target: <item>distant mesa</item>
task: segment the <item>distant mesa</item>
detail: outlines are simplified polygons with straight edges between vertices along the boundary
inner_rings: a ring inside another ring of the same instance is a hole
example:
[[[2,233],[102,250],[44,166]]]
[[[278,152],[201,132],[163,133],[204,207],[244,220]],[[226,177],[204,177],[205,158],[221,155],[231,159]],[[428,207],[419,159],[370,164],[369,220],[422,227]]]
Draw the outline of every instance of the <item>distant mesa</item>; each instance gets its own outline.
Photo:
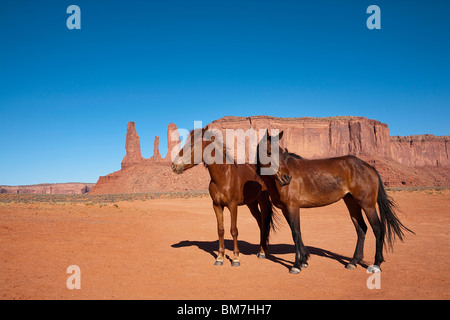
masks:
[[[55,183],[53,184],[42,184],[19,186],[0,186],[0,193],[3,194],[84,194],[90,192],[91,188],[96,184],[92,183]]]
[[[450,167],[449,146],[450,136],[419,135],[402,137],[398,136],[390,136],[387,124],[362,117],[345,116],[321,118],[279,118],[267,116],[235,117],[231,116],[213,121],[209,126],[223,131],[225,138],[225,129],[277,129],[285,131],[281,142],[282,146],[306,158],[334,157],[351,154],[359,157],[373,165],[378,169],[386,186],[392,187],[403,186],[450,186]],[[99,178],[97,183],[89,193],[94,194],[117,193],[172,192],[207,190],[209,183],[209,174],[203,166],[197,166],[180,175],[173,174],[170,168],[172,150],[180,141],[176,125],[172,123],[168,125],[167,135],[168,139],[168,151],[164,159],[159,152],[159,137],[155,137],[153,157],[145,160],[141,155],[140,141],[136,131],[134,122],[128,122],[125,147],[126,153],[122,161],[121,170]],[[175,140],[171,139],[173,133]]]

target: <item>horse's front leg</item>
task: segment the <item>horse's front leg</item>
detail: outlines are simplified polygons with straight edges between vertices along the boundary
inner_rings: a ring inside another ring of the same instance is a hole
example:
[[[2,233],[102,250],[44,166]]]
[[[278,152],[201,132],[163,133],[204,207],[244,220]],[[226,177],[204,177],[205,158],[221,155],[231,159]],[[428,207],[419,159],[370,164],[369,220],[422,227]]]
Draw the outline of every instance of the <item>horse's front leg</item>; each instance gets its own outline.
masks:
[[[223,206],[213,203],[213,207],[216,215],[217,221],[217,228],[219,240],[219,246],[218,255],[214,264],[214,265],[219,266],[223,265],[224,256],[225,252],[224,237],[224,231],[223,210]]]
[[[300,227],[300,212],[299,208],[289,208],[287,209],[283,209],[283,213],[285,217],[288,222],[291,229],[292,235],[295,245],[295,261],[293,266],[290,270],[290,273],[296,274],[300,272],[301,268],[305,268],[308,266],[307,261],[309,257],[309,254],[307,250],[302,241]]]
[[[232,236],[234,245],[233,254],[232,266],[240,266],[240,261],[238,245],[238,241],[237,216],[237,203],[231,202],[228,206],[229,211],[230,209],[231,219],[231,227],[230,231]]]

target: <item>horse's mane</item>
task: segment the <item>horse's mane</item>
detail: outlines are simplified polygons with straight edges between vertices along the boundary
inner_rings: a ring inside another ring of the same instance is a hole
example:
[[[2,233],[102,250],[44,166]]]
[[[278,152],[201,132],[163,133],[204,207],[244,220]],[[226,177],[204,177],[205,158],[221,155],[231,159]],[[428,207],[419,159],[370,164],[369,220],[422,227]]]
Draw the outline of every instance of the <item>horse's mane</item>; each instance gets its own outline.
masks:
[[[292,152],[289,152],[287,148],[285,148],[285,153],[289,154],[288,155],[293,157],[297,159],[304,159],[304,158],[297,154]]]
[[[228,164],[229,160],[230,161],[233,161],[229,164],[235,164],[233,165],[237,166],[237,164],[234,158],[235,157],[231,157],[226,146],[226,144],[221,141],[222,143],[222,155],[224,163],[224,164]],[[216,146],[217,146],[218,141],[216,140],[210,142]],[[206,161],[203,161],[203,164],[207,169],[208,165],[204,162]],[[219,147],[216,147],[215,150],[220,152]]]
[[[222,155],[225,163],[229,162],[227,161],[232,161],[231,165],[232,164],[233,164],[237,166],[235,159],[229,156],[229,153],[225,143],[222,142],[224,141],[220,141],[222,145]],[[193,129],[190,131],[188,136],[192,136],[193,135],[195,130],[202,130],[203,132],[210,129],[208,125],[203,128],[197,128]],[[214,141],[210,142],[216,146],[218,142],[215,138]],[[203,161],[202,160],[203,165],[207,168],[208,166],[208,164]],[[217,147],[214,149],[217,150],[221,148]]]

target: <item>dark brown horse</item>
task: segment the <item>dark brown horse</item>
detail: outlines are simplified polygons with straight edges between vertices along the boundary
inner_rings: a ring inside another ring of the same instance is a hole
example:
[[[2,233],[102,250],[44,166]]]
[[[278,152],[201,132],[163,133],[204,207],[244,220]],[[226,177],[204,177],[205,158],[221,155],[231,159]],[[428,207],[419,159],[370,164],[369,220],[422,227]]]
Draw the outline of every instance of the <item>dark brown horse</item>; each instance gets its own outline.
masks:
[[[380,272],[380,264],[384,261],[383,254],[383,245],[388,244],[391,248],[396,235],[402,241],[404,236],[404,231],[412,232],[401,223],[394,212],[395,206],[393,201],[386,193],[379,175],[375,168],[356,157],[352,156],[312,160],[305,159],[282,148],[277,143],[278,160],[278,169],[276,174],[266,175],[261,175],[269,191],[272,203],[277,207],[281,209],[291,229],[295,247],[295,263],[289,272],[294,273],[299,273],[302,267],[307,267],[307,262],[309,255],[302,241],[300,227],[300,218],[299,209],[326,206],[343,198],[349,211],[351,219],[356,229],[358,239],[352,260],[345,267],[352,270],[363,260],[363,248],[367,227],[364,221],[361,210],[363,210],[372,228],[376,238],[376,248],[375,261],[371,272]],[[267,155],[273,155],[272,142],[273,138],[266,131],[267,147],[261,149],[267,151]],[[260,148],[266,139],[263,138],[257,148],[258,173],[262,167],[268,168],[270,164],[263,165],[259,159]],[[376,204],[378,204],[380,219],[377,214]],[[283,132],[278,135],[278,140],[282,138]]]
[[[257,222],[260,229],[260,252],[257,254],[259,258],[265,258],[268,242],[270,229],[273,225],[272,219],[273,215],[272,206],[267,189],[261,179],[256,172],[256,165],[244,164],[236,164],[234,160],[228,161],[225,148],[221,147],[213,148],[212,154],[216,159],[219,158],[221,163],[214,161],[206,161],[202,158],[198,161],[198,155],[194,155],[197,149],[203,155],[206,147],[207,149],[214,141],[214,137],[211,139],[202,139],[207,127],[203,129],[198,129],[191,131],[187,142],[183,148],[172,162],[172,170],[179,174],[203,161],[209,172],[211,179],[209,186],[209,192],[213,202],[214,211],[216,215],[219,240],[219,251],[214,265],[223,265],[225,251],[224,238],[224,233],[223,210],[225,206],[229,209],[231,216],[231,234],[233,238],[234,245],[232,266],[240,266],[240,261],[238,245],[237,206],[247,205]],[[216,152],[222,153],[216,156]]]

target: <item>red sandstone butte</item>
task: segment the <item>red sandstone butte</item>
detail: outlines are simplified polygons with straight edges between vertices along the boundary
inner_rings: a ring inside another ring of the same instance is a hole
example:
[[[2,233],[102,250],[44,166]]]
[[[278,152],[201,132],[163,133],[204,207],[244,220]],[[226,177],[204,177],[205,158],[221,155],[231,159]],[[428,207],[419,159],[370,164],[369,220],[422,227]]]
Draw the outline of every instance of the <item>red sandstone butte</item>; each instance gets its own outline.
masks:
[[[450,140],[449,136],[438,137],[431,135],[425,135],[401,137],[390,137],[388,125],[375,120],[371,120],[364,117],[347,117],[309,118],[279,118],[263,116],[245,117],[225,117],[210,123],[211,127],[221,129],[237,129],[241,128],[245,130],[250,128],[259,129],[278,129],[285,132],[281,142],[282,146],[288,148],[290,152],[294,152],[306,158],[316,158],[342,156],[350,154],[357,156],[363,155],[389,159],[411,167],[432,166],[450,167],[450,161],[448,147]]]
[[[450,161],[448,147],[450,136],[417,135],[404,137],[390,136],[388,125],[375,120],[359,117],[346,116],[322,118],[279,118],[267,116],[235,117],[231,116],[213,121],[209,127],[221,130],[226,141],[226,129],[278,129],[285,132],[280,145],[306,158],[318,158],[348,155],[355,155],[375,166],[380,173],[386,186],[450,186]],[[164,159],[159,153],[159,138],[155,139],[154,156],[149,159],[142,159],[139,140],[134,123],[130,122],[127,127],[126,154],[122,162],[121,170],[99,178],[95,187],[90,192],[94,194],[111,193],[168,192],[206,190],[209,183],[208,171],[201,165],[187,171],[181,175],[172,173],[170,167],[172,150],[180,141],[176,125],[172,123],[168,125],[168,151]],[[248,145],[245,158],[248,162]]]
[[[159,136],[156,136],[154,142],[154,148],[153,155],[150,159],[151,161],[160,162],[162,160],[163,160],[159,151]]]
[[[164,159],[166,162],[171,163],[171,153],[174,147],[178,145],[180,142],[180,136],[178,132],[176,124],[172,123],[171,122],[168,126],[167,135],[168,145],[167,143],[168,151]]]

